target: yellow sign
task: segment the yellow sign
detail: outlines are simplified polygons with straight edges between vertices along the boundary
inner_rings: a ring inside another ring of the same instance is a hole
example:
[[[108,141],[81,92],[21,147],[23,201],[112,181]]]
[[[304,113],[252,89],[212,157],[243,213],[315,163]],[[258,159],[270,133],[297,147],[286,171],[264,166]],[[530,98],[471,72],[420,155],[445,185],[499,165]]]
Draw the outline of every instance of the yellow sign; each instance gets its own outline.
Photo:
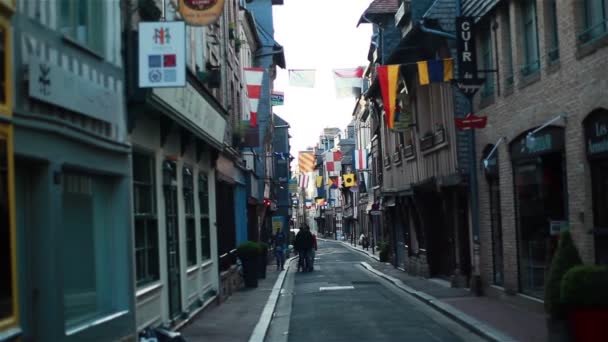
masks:
[[[356,185],[355,179],[355,175],[353,174],[345,174],[343,177],[345,187],[351,187]]]
[[[185,22],[192,26],[205,26],[214,23],[218,19],[222,12],[224,3],[224,0],[179,0],[179,11]]]

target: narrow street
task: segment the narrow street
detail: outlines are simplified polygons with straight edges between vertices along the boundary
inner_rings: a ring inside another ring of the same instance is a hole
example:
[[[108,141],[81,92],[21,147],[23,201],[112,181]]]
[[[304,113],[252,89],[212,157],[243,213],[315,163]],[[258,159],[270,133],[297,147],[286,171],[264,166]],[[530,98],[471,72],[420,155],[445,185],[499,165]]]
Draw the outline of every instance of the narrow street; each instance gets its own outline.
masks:
[[[295,260],[290,268],[266,341],[273,342],[285,341],[296,342],[303,341],[402,341],[406,339],[410,341],[476,341],[481,340],[478,336],[468,331],[382,279],[365,270],[359,263],[369,260],[366,256],[351,250],[337,242],[321,241],[315,263],[315,271],[311,273],[300,273],[296,271]]]

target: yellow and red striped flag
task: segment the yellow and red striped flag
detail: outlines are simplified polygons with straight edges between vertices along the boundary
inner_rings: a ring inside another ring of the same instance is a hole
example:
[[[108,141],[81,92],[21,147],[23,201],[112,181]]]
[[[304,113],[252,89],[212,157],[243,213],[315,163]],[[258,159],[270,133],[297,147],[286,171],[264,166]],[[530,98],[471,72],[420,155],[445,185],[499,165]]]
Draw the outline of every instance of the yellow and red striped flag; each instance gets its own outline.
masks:
[[[377,70],[383,100],[383,104],[386,115],[386,123],[388,128],[391,129],[394,127],[395,117],[395,112],[397,93],[399,70],[400,65],[380,65]]]

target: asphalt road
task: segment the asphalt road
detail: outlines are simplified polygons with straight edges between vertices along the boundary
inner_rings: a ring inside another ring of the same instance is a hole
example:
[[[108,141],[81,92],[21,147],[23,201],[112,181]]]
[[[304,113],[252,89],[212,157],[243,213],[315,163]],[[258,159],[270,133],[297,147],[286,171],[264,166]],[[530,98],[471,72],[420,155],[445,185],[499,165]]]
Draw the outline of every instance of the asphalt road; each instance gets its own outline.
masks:
[[[293,264],[287,276],[266,340],[270,342],[355,341],[381,342],[386,341],[482,341],[481,338],[382,279],[370,273],[360,266],[360,261],[369,261],[366,256],[351,250],[338,243],[321,241],[319,245],[314,271],[310,273],[297,273]]]

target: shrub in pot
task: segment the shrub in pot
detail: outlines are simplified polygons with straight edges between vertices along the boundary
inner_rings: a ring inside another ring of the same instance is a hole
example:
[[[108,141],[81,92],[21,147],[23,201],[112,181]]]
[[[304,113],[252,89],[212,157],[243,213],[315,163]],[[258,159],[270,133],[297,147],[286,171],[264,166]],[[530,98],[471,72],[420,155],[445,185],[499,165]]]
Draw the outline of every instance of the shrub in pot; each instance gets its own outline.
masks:
[[[550,341],[568,341],[568,328],[565,309],[561,301],[561,281],[566,272],[575,266],[582,264],[581,259],[572,239],[569,231],[560,232],[559,243],[548,270],[545,283],[545,297],[544,299],[545,309],[548,315],[547,321],[547,325]]]
[[[608,341],[608,331],[604,324],[608,323],[608,267],[604,266],[590,265],[581,265],[572,268],[564,275],[561,285],[561,301],[567,314],[574,340],[578,342],[597,341]]]
[[[261,242],[260,244],[259,242],[260,250],[260,254],[258,260],[258,278],[263,279],[267,278],[266,277],[266,271],[268,260],[268,255],[269,245],[265,243]]]
[[[243,267],[243,272],[244,282],[246,287],[258,287],[258,261],[260,253],[260,247],[258,243],[253,241],[248,241],[243,243],[237,247],[237,256],[241,259]]]
[[[388,262],[389,258],[389,256],[390,248],[388,243],[383,241],[380,241],[377,247],[379,251],[379,258],[381,262]]]

